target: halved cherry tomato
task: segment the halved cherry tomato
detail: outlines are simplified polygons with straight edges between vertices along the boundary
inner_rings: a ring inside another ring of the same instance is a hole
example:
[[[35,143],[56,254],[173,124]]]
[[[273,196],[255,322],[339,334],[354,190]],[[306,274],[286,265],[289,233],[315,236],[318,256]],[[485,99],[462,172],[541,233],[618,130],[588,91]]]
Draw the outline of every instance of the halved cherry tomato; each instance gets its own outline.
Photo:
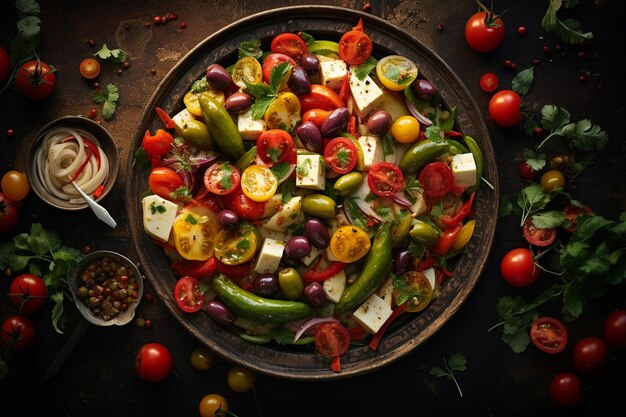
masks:
[[[343,226],[336,230],[331,237],[330,248],[333,255],[340,261],[344,263],[352,263],[362,258],[369,252],[371,245],[370,239],[367,233],[357,226],[350,225],[348,226]]]
[[[210,258],[214,252],[214,240],[220,230],[219,223],[216,212],[209,207],[202,204],[191,203],[183,208],[173,224],[172,231],[176,249],[179,254],[185,259],[192,260],[204,261]]]
[[[225,275],[229,278],[236,281],[241,279],[245,277],[251,273],[253,268],[252,262],[247,262],[242,264],[236,265],[228,265],[217,260],[217,272]]]
[[[301,107],[301,112],[306,112],[312,109],[319,109],[331,111],[337,108],[346,107],[345,101],[341,99],[339,95],[329,88],[318,84],[311,84],[311,89],[310,93],[299,96]]]
[[[257,249],[260,245],[261,241],[261,236],[255,226],[242,220],[237,227],[228,227],[223,229],[216,238],[215,247],[215,253],[216,257],[221,263],[229,265],[238,265],[248,262],[255,254]]]
[[[418,70],[417,66],[412,61],[405,57],[400,55],[389,55],[379,60],[376,66],[376,74],[383,85],[387,88],[393,91],[402,91],[417,78]]]
[[[276,177],[268,167],[259,165],[252,165],[244,170],[241,177],[241,188],[246,196],[257,202],[264,202],[270,199],[276,192],[278,185],[278,181]]]
[[[280,92],[267,108],[264,117],[268,129],[281,129],[290,132],[293,130],[300,121],[301,107],[297,96],[291,92]]]
[[[238,168],[227,162],[219,162],[213,164],[205,171],[204,178],[204,184],[207,189],[214,194],[223,195],[231,193],[240,186],[240,174]]]
[[[294,145],[292,137],[286,131],[279,129],[271,129],[261,133],[257,139],[257,154],[266,165],[270,167],[286,161],[291,157],[294,149]]]
[[[347,352],[350,344],[350,335],[348,330],[341,324],[337,322],[329,322],[323,324],[318,327],[315,333],[315,345],[317,350],[321,355],[329,357],[337,357],[342,355]]]
[[[170,133],[163,129],[158,129],[154,135],[151,135],[149,131],[146,131],[143,139],[142,146],[146,153],[150,156],[163,156],[169,152],[173,144],[174,140],[173,136]]]
[[[315,109],[311,109],[303,113],[302,118],[302,122],[304,123],[308,121],[312,122],[316,125],[321,128],[323,121],[327,118],[330,113],[330,110]]]
[[[530,336],[532,341],[535,346],[544,352],[549,353],[558,353],[564,350],[567,344],[568,338],[567,330],[561,321],[551,317],[540,317],[533,322],[530,331]]]
[[[279,65],[284,62],[288,62],[291,66],[291,68],[295,68],[297,65],[295,61],[289,56],[283,53],[269,53],[265,58],[262,65],[262,71],[263,81],[270,85],[270,77],[272,70]],[[281,84],[280,91],[286,87],[289,76],[287,75]],[[291,74],[291,69],[288,73]]]
[[[239,217],[248,220],[257,220],[264,213],[265,207],[265,202],[257,202],[249,198],[240,187],[236,189],[233,193],[224,196],[224,201],[227,207],[236,212]]]
[[[363,26],[362,19],[360,19],[358,25],[351,31],[346,32],[340,39],[338,52],[341,59],[350,65],[358,65],[362,63],[370,57],[372,51],[373,45],[371,40],[367,34],[363,32]]]
[[[176,284],[174,290],[174,297],[177,304],[180,309],[188,313],[191,313],[199,311],[205,303],[205,296],[200,287],[200,280],[190,276],[186,276],[179,279]]]
[[[551,244],[555,241],[557,234],[556,228],[549,229],[543,228],[537,228],[533,223],[530,218],[523,224],[522,229],[524,237],[530,244],[541,247],[547,246]]]
[[[400,169],[394,164],[386,162],[381,162],[371,167],[368,177],[368,184],[371,191],[378,196],[386,197],[391,196],[400,191],[401,191],[404,186],[404,178]]]
[[[209,84],[208,83],[207,90],[197,93],[190,91],[185,94],[183,101],[187,109],[195,116],[199,117],[203,117],[202,109],[199,102],[199,98],[204,96],[214,98],[219,104],[224,104],[225,98],[224,92],[216,89]],[[259,74],[261,73],[259,70]]]
[[[258,84],[263,80],[264,72],[259,62],[254,57],[248,56],[239,59],[234,65],[231,72],[231,77],[234,84],[241,88],[246,88],[246,82],[250,84]],[[268,76],[267,80],[269,80],[269,72]]]
[[[499,81],[496,75],[492,73],[485,73],[480,79],[480,85],[481,89],[485,92],[490,93],[496,90],[498,86],[499,82]]]
[[[183,180],[177,172],[170,168],[166,167],[156,167],[158,168],[153,168],[149,176],[148,182],[150,190],[155,194],[169,201],[177,200],[175,191],[185,185]]]
[[[338,138],[332,139],[326,146],[324,150],[324,158],[326,162],[334,172],[341,174],[349,173],[356,165],[358,157],[358,152],[354,143],[347,138],[339,137]]]
[[[454,186],[454,176],[451,169],[446,163],[440,162],[432,162],[425,166],[420,173],[418,179],[423,188],[425,195],[432,198],[441,198],[451,191]]]
[[[587,206],[580,207],[572,205],[568,205],[563,208],[563,212],[568,219],[569,223],[563,226],[564,230],[571,233],[575,232],[578,217],[583,214],[589,214],[593,212],[591,208]]]
[[[427,307],[433,297],[433,289],[427,277],[419,271],[409,271],[398,277],[404,281],[404,284],[401,290],[395,287],[395,280],[394,283],[393,298],[397,305],[403,305],[405,310],[408,312],[417,312],[421,311]]]
[[[271,45],[272,52],[285,54],[297,61],[299,61],[302,55],[308,51],[306,43],[301,37],[293,33],[282,33],[273,38]]]

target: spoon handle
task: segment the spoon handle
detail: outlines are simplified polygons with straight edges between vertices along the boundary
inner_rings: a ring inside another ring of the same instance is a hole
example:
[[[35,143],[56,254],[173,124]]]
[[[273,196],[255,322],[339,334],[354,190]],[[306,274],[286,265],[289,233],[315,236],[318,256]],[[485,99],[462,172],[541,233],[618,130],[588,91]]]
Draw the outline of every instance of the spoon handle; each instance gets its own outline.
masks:
[[[108,212],[105,208],[98,204],[85,193],[80,188],[76,183],[72,181],[71,183],[76,190],[82,197],[87,203],[94,213],[95,213],[96,217],[112,228],[115,228],[117,224],[116,222]]]

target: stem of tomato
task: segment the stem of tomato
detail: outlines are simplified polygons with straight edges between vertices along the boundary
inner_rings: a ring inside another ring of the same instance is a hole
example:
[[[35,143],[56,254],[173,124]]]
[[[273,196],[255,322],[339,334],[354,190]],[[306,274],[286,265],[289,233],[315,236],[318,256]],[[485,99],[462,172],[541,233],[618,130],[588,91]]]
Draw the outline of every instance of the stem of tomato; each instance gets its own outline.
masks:
[[[452,370],[449,368],[446,360],[445,357],[443,358],[445,367],[454,383],[456,386],[458,391],[461,398],[463,398],[463,394],[457,380],[454,375]]]
[[[263,417],[262,411],[261,410],[259,401],[258,396],[256,390],[256,388],[253,384],[252,386],[252,390],[255,402],[255,403],[259,417]]]

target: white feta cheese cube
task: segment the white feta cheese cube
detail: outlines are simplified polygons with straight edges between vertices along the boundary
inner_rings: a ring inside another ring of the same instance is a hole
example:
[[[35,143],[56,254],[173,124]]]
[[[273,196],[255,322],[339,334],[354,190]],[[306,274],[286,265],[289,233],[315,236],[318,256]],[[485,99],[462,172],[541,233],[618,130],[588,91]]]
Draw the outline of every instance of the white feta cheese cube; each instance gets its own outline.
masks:
[[[322,253],[322,250],[319,249],[315,247],[312,247],[310,253],[302,258],[301,257],[302,264],[303,262],[306,266],[310,266]]]
[[[368,170],[374,165],[384,161],[384,154],[382,144],[380,138],[377,136],[361,136],[358,138],[358,142],[363,152],[363,158],[365,169]]]
[[[326,249],[326,257],[329,261],[334,262],[339,262],[340,260],[335,256],[330,248],[330,247]]]
[[[143,222],[144,228],[147,234],[155,238],[164,242],[168,241],[171,230],[177,214],[178,205],[165,199],[156,195],[151,195],[143,198],[142,202],[143,216]]]
[[[313,155],[297,155],[296,176],[296,186],[302,188],[317,190],[325,190],[325,167],[322,155],[315,154]]]
[[[378,294],[381,299],[391,307],[393,302],[393,280],[390,276],[383,284],[378,291]]]
[[[182,131],[187,122],[191,120],[195,120],[195,116],[186,108],[182,110],[173,117],[172,116],[172,121],[174,122],[176,134],[181,137]]]
[[[353,318],[367,331],[372,334],[376,334],[392,313],[392,309],[382,298],[375,294],[372,294],[353,314]]]
[[[280,232],[285,232],[292,224],[298,224],[303,221],[302,204],[302,197],[298,196],[293,198],[287,203],[265,223],[264,227],[268,229]]]
[[[344,271],[340,271],[339,273],[327,279],[323,283],[323,288],[326,294],[327,299],[333,303],[338,303],[345,289],[346,283],[346,276]]]
[[[244,140],[257,140],[258,136],[265,131],[267,127],[265,121],[262,119],[255,120],[252,116],[252,109],[250,109],[246,112],[238,115],[237,122],[238,130]]]
[[[452,157],[451,166],[450,164],[454,177],[455,185],[465,188],[470,187],[475,185],[477,180],[476,175],[476,164],[473,155],[469,152],[464,154],[457,154]]]
[[[265,238],[255,266],[255,270],[258,274],[273,273],[277,271],[284,249],[284,242],[269,238]]]
[[[348,71],[346,63],[342,60],[334,60],[328,60],[320,61],[320,83],[325,86],[333,90],[338,91],[340,90],[343,79]]]
[[[365,119],[371,111],[378,107],[380,103],[384,100],[384,94],[382,89],[373,81],[369,75],[362,80],[358,78],[354,67],[351,67],[350,78],[349,77],[351,91],[355,107],[361,120]]]

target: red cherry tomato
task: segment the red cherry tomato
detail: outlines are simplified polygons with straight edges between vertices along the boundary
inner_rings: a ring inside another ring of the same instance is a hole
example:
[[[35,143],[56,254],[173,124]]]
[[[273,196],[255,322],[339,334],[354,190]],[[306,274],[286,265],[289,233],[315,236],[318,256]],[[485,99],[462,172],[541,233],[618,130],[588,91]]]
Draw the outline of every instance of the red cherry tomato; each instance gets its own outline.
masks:
[[[548,246],[554,242],[556,238],[557,234],[556,228],[549,229],[543,228],[538,228],[533,224],[532,219],[529,218],[522,227],[523,234],[525,239],[531,244],[539,247],[543,247]]]
[[[199,280],[190,276],[186,276],[179,279],[176,284],[174,290],[174,298],[179,308],[188,313],[192,313],[201,309],[205,302],[205,297],[204,293],[201,289]]]
[[[18,91],[25,97],[32,100],[40,100],[46,98],[54,91],[56,84],[56,79],[55,70],[46,63],[36,60],[26,62],[20,66],[15,76],[15,81]]]
[[[306,43],[300,36],[292,33],[282,33],[273,38],[271,45],[272,52],[285,54],[297,61],[299,61],[302,55],[308,51]]]
[[[606,358],[606,343],[601,339],[597,337],[586,337],[577,342],[574,348],[573,355],[573,360],[575,368],[582,374],[589,375],[599,374],[605,364]]]
[[[496,75],[492,73],[486,73],[481,77],[480,82],[480,86],[482,90],[488,93],[490,93],[496,90],[498,86],[499,82],[499,81]]]
[[[466,23],[465,30],[465,37],[470,47],[478,52],[489,52],[497,48],[503,42],[505,31],[504,23],[501,18],[485,11],[481,11],[474,14],[470,17]]]
[[[270,85],[270,77],[272,69],[284,62],[289,62],[293,69],[297,66],[296,62],[289,56],[285,54],[281,53],[269,53],[264,60],[262,65],[263,81]]]
[[[529,181],[531,181],[535,178],[539,171],[538,170],[534,170],[526,161],[522,161],[519,166],[519,172],[521,177]]]
[[[85,78],[90,80],[98,77],[100,73],[101,69],[99,62],[93,58],[85,58],[80,64],[79,69],[81,75]]]
[[[321,355],[329,357],[337,357],[342,355],[348,350],[350,342],[350,335],[348,331],[344,326],[337,322],[330,322],[322,324],[318,327],[315,333],[315,345],[317,350]]]
[[[173,358],[168,348],[159,343],[147,343],[142,346],[137,353],[135,359],[135,369],[138,374],[143,380],[151,382],[158,382],[163,380],[171,373],[173,366]]]
[[[533,283],[538,277],[540,273],[540,269],[534,264],[533,255],[530,250],[523,248],[517,248],[508,252],[502,259],[500,267],[501,274],[506,281],[510,284],[517,287],[524,287]]]
[[[302,114],[302,123],[305,123],[309,121],[313,122],[316,126],[321,128],[324,122],[330,113],[330,111],[328,110],[316,109],[312,109],[303,113]]]
[[[381,162],[371,167],[367,179],[370,190],[375,194],[379,196],[391,196],[400,191],[401,191],[404,186],[404,178],[402,172],[396,165],[386,162]]]
[[[440,162],[432,162],[425,166],[420,173],[418,179],[423,188],[425,195],[432,198],[439,198],[444,196],[451,191],[454,185],[454,176],[451,169],[446,163]]]
[[[245,195],[239,186],[234,192],[224,196],[224,200],[226,207],[236,212],[239,217],[248,220],[257,220],[264,213],[265,207],[265,202],[256,202]]]
[[[204,186],[212,193],[220,195],[225,195],[233,192],[239,187],[241,178],[239,170],[234,166],[227,162],[217,162],[207,168],[204,175]]]
[[[493,95],[489,103],[489,115],[496,124],[502,127],[511,127],[517,125],[521,119],[521,113],[520,108],[521,102],[521,98],[514,90],[502,90]]]
[[[565,231],[572,233],[575,231],[578,217],[583,214],[589,214],[593,212],[591,208],[587,206],[580,207],[572,205],[568,205],[563,208],[563,212],[568,219],[568,223],[564,224],[563,227]]]
[[[606,318],[603,329],[604,338],[608,344],[614,347],[623,349],[626,348],[626,309],[618,309],[613,312]]]
[[[184,186],[184,182],[177,172],[170,168],[166,167],[158,167],[151,170],[148,181],[150,190],[155,194],[167,200],[176,200],[175,191],[179,188]]]
[[[5,348],[14,351],[21,351],[31,346],[34,341],[35,335],[35,327],[31,320],[24,316],[18,315],[8,317],[0,328],[0,340]]]
[[[40,310],[44,305],[47,299],[48,291],[44,281],[39,277],[32,274],[26,273],[18,276],[11,283],[9,291],[9,297],[12,303],[18,307],[20,313],[31,313]]]
[[[346,107],[345,101],[341,99],[341,97],[330,88],[317,84],[311,84],[311,92],[299,96],[301,107],[301,114],[313,109],[318,109],[330,111],[342,107]]]
[[[356,165],[358,157],[358,151],[355,144],[347,138],[339,137],[329,141],[324,150],[324,158],[326,162],[335,173],[344,174],[352,171]],[[370,176],[372,175],[370,171]]]
[[[582,391],[580,379],[575,374],[566,372],[565,373],[561,373],[555,376],[551,382],[549,390],[550,396],[555,403],[561,406],[571,408],[580,404]]]
[[[544,352],[549,353],[558,353],[563,351],[567,345],[568,337],[566,328],[561,321],[551,317],[539,317],[532,325],[530,331],[530,336],[532,341],[535,346]]]
[[[338,51],[340,58],[350,65],[358,65],[362,63],[370,57],[373,47],[372,41],[368,35],[363,32],[363,26],[362,19],[360,19],[358,25],[351,31],[345,33],[339,41],[339,49]]]
[[[291,135],[285,131],[280,129],[272,129],[262,132],[257,139],[257,154],[265,164],[269,167],[285,162],[289,162],[293,155],[294,145]]]
[[[19,217],[19,210],[16,202],[0,193],[0,233],[4,233],[7,232],[15,227],[18,221]]]

